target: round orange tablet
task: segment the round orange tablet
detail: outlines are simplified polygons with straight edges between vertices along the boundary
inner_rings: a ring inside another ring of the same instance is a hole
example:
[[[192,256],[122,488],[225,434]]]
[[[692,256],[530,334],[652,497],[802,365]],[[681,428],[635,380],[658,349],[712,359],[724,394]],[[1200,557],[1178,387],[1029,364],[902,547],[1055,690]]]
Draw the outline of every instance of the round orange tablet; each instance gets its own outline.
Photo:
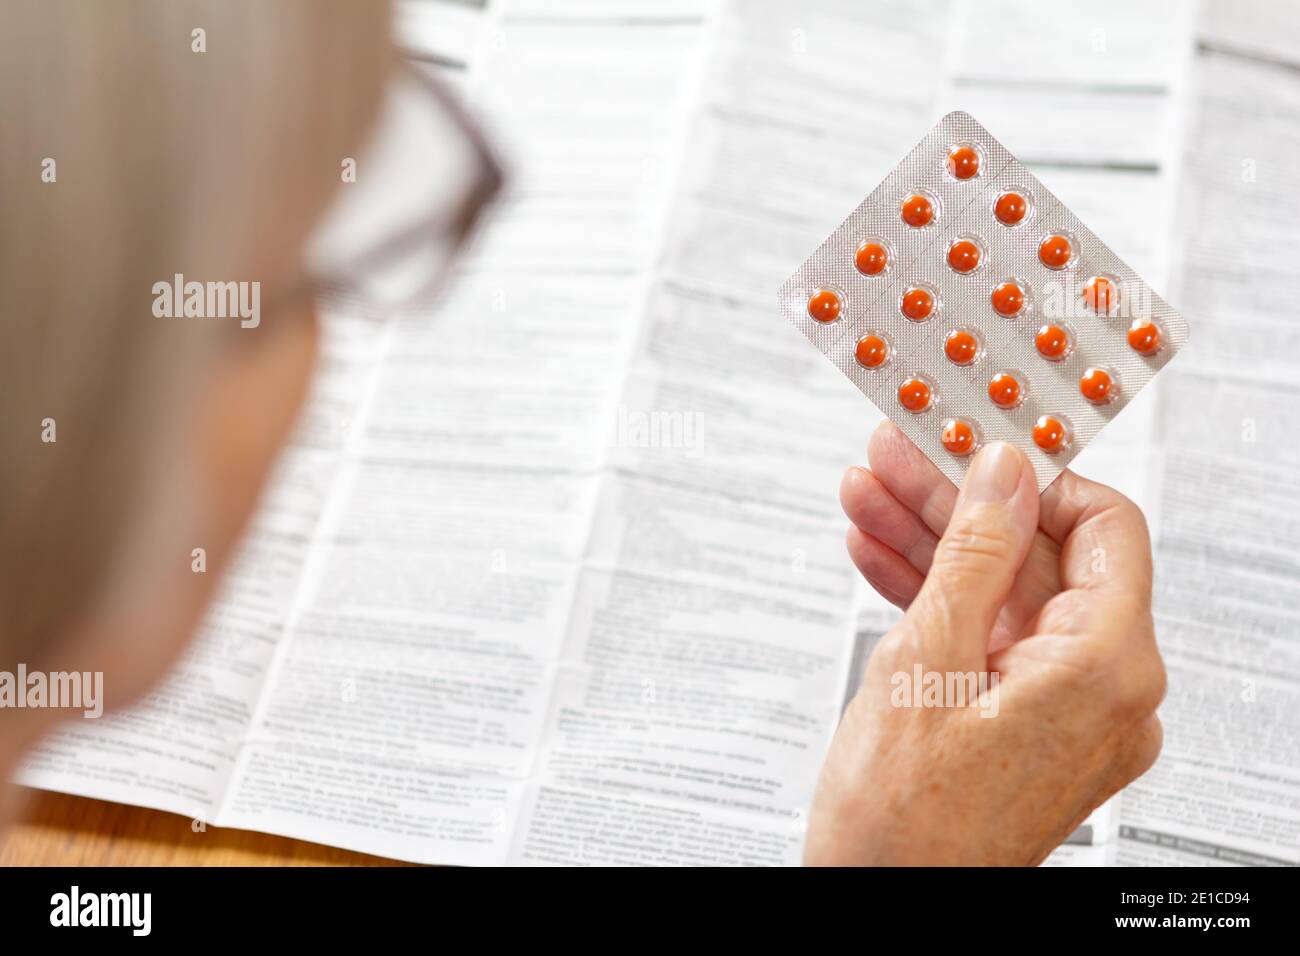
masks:
[[[875,240],[867,240],[860,245],[856,251],[854,259],[855,266],[860,273],[870,276],[878,275],[886,270],[889,264],[889,255],[888,250],[884,244]]]
[[[1101,405],[1113,400],[1118,391],[1113,374],[1106,369],[1098,367],[1088,367],[1080,379],[1079,386],[1082,396],[1093,404]]]
[[[994,205],[994,215],[1003,225],[1014,226],[1024,221],[1029,209],[1029,205],[1025,196],[1015,192],[1005,192],[998,196]]]
[[[988,394],[991,401],[1000,408],[1007,409],[1014,408],[1020,403],[1023,391],[1021,383],[1017,376],[1009,372],[999,372],[991,377],[988,387]]]
[[[926,196],[920,193],[915,193],[907,197],[902,203],[900,212],[902,220],[908,225],[914,228],[921,228],[927,226],[933,221],[935,214],[934,203]]]
[[[927,289],[919,287],[913,287],[906,290],[900,301],[900,310],[904,316],[913,321],[924,321],[932,314],[934,307],[934,297]]]
[[[842,310],[842,302],[839,295],[832,290],[823,289],[815,292],[809,301],[807,309],[809,316],[820,323],[828,324],[835,321],[840,315]]]
[[[941,434],[941,442],[945,450],[955,455],[962,456],[970,454],[977,445],[977,435],[976,428],[969,422],[963,419],[949,419],[944,425]]]
[[[1071,338],[1068,329],[1061,325],[1045,324],[1038,331],[1035,338],[1035,344],[1038,351],[1044,358],[1053,361],[1057,361],[1065,357],[1070,350]]]
[[[898,399],[901,406],[910,412],[917,413],[923,412],[930,407],[932,400],[932,390],[929,384],[925,379],[918,377],[912,377],[904,381],[898,388]]]
[[[947,254],[947,262],[954,271],[964,275],[973,271],[978,267],[981,257],[981,251],[979,246],[975,241],[968,239],[958,239],[950,245]]]
[[[1147,356],[1155,354],[1161,348],[1161,336],[1159,326],[1150,320],[1142,319],[1135,319],[1130,326],[1127,335],[1128,343],[1132,349],[1142,355]]]
[[[950,149],[947,160],[947,169],[954,178],[960,180],[968,180],[978,175],[980,168],[980,153],[972,146],[964,144],[957,144]]]
[[[1051,269],[1058,270],[1067,267],[1073,259],[1073,246],[1068,236],[1057,234],[1046,236],[1040,243],[1038,253],[1041,263]]]
[[[971,364],[978,356],[980,348],[980,342],[974,333],[965,329],[954,329],[946,335],[944,345],[945,353],[948,359],[955,364],[963,366]]]
[[[1112,280],[1104,276],[1094,276],[1085,283],[1082,292],[1082,296],[1086,304],[1094,311],[1100,313],[1107,313],[1118,304],[1119,292]]]
[[[854,353],[856,361],[863,367],[871,369],[881,367],[889,357],[890,349],[887,340],[881,335],[871,333],[860,338],[856,344]]]
[[[1038,418],[1032,430],[1032,438],[1036,445],[1045,452],[1054,453],[1060,450],[1067,444],[1070,432],[1067,424],[1060,418],[1050,415],[1044,415]]]
[[[1000,315],[1004,317],[1012,317],[1020,313],[1024,305],[1025,298],[1023,289],[1016,282],[1003,282],[993,289],[990,299],[993,309]]]

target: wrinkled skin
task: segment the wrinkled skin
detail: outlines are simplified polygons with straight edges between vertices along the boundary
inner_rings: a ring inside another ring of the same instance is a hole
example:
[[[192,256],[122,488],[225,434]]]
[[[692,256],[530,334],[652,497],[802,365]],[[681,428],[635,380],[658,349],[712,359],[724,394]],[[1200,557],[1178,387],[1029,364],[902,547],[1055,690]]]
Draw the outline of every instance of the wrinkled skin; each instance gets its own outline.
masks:
[[[1152,573],[1149,535],[1139,508],[1115,491],[1066,471],[1039,497],[1031,465],[1017,449],[998,444],[980,451],[960,493],[893,424],[886,422],[871,439],[868,469],[854,468],[844,478],[840,498],[851,523],[846,543],[854,563],[876,590],[907,613],[874,649],[859,692],[846,711],[826,758],[810,820],[804,861],[813,865],[1031,865],[1039,863],[1101,803],[1152,766],[1163,737],[1155,711],[1166,685],[1150,612]],[[895,706],[891,701],[892,675],[911,672],[918,662],[926,672],[993,672],[997,678],[996,714],[977,703],[962,707]]]

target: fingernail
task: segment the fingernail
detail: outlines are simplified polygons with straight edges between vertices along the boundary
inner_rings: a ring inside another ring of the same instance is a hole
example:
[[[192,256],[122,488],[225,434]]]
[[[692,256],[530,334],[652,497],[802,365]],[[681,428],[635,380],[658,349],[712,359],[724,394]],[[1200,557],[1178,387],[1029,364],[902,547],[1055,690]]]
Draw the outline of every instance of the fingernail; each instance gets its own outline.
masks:
[[[971,465],[962,488],[962,496],[968,501],[989,503],[1006,501],[1011,498],[1019,486],[1023,457],[1017,449],[1005,442],[996,442],[980,450]]]

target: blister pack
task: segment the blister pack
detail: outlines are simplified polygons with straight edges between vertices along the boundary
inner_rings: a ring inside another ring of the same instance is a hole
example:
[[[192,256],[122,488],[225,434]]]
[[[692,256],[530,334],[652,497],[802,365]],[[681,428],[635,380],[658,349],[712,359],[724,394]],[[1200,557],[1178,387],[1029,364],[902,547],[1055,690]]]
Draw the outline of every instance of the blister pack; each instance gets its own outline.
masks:
[[[1020,446],[1034,465],[1040,493],[1186,342],[1187,330],[1181,315],[1170,307],[972,117],[956,111],[945,116],[781,287],[778,303],[783,314],[950,478],[960,486],[973,453],[984,443],[1001,440]]]

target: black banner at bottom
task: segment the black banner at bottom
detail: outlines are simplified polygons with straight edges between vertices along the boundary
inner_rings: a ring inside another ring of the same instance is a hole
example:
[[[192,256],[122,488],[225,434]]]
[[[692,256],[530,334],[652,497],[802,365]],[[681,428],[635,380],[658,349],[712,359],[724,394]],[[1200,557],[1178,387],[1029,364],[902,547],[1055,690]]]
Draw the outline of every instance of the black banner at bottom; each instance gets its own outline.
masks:
[[[931,870],[621,870],[616,872],[461,869],[12,869],[0,872],[6,939],[76,937],[79,943],[157,939],[172,942],[359,942],[416,937],[434,945],[473,941],[482,932],[493,945],[510,936],[555,946],[564,932],[589,943],[597,929],[606,948],[635,942],[740,941],[788,928],[814,939],[824,932],[870,939],[875,931],[896,933],[912,927],[924,941],[986,939],[991,930],[1043,931],[1063,940],[1108,935],[1153,939],[1194,934],[1227,943],[1260,928],[1275,934],[1292,929],[1297,870],[1290,868]],[[610,936],[611,918],[623,928]]]

